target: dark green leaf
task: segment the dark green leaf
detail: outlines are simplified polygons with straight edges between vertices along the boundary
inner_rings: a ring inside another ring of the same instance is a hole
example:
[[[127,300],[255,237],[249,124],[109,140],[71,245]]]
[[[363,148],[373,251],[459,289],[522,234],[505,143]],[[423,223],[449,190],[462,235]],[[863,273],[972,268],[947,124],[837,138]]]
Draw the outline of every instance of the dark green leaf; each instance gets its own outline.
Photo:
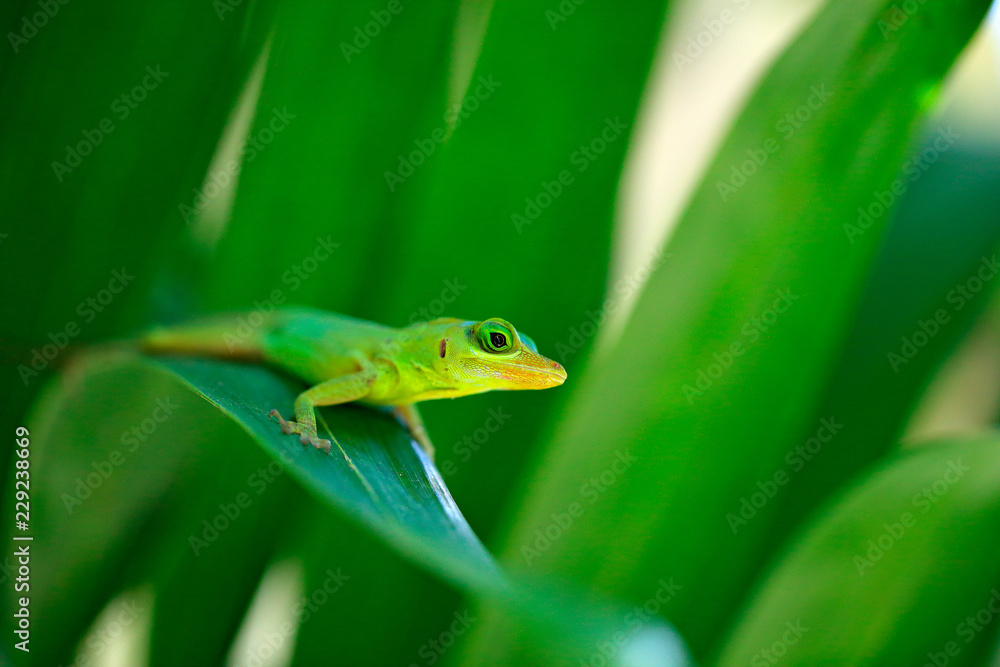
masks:
[[[207,452],[223,450],[238,430],[225,423],[207,421],[215,410],[178,388],[176,382],[151,368],[135,365],[123,369],[99,359],[73,364],[45,392],[26,423],[31,435],[31,574],[32,649],[29,655],[13,652],[20,664],[50,665],[69,664],[77,642],[106,602],[125,588],[142,582],[151,565],[135,556],[140,545],[163,531],[161,510],[176,494],[189,498],[201,488],[187,486],[184,480],[213,462]],[[4,509],[13,518],[13,493],[5,494]],[[11,586],[5,589],[6,608],[17,594]],[[178,546],[189,549],[184,532],[177,536]],[[105,644],[106,637],[99,636],[92,643]],[[13,465],[8,478],[13,484]]]
[[[122,332],[143,321],[155,281],[156,250],[184,226],[176,205],[200,182],[233,101],[264,40],[269,2],[256,1],[253,21],[244,2],[220,21],[210,2],[195,7],[176,2],[124,3],[109,7],[83,3],[45,3],[53,15],[49,19],[37,2],[11,3],[13,31],[31,38],[15,47],[4,30],[0,98],[13,101],[0,107],[0,205],[4,212],[0,235],[0,283],[10,286],[0,304],[0,381],[7,399],[0,408],[0,421],[6,431],[26,410],[42,382],[38,374],[52,370],[66,355],[49,351]],[[126,278],[114,282],[116,271]]]

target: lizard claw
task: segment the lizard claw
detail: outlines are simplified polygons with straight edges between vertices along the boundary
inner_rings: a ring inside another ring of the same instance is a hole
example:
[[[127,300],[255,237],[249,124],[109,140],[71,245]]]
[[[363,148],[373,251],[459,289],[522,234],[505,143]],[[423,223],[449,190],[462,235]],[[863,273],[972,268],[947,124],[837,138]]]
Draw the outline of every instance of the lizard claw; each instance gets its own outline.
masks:
[[[330,440],[319,438],[317,432],[303,430],[302,425],[296,422],[289,422],[282,417],[277,409],[274,409],[269,412],[269,417],[277,419],[283,433],[288,434],[299,434],[299,439],[303,446],[311,445],[327,453],[331,453],[331,444]]]
[[[302,433],[300,436],[300,442],[305,446],[311,445],[327,453],[331,453],[331,443],[329,440],[320,438],[315,434],[310,434]]]
[[[273,409],[267,414],[271,418],[276,418],[283,433],[287,434],[291,434],[295,432],[290,425],[288,421],[283,418],[280,413],[277,409]]]

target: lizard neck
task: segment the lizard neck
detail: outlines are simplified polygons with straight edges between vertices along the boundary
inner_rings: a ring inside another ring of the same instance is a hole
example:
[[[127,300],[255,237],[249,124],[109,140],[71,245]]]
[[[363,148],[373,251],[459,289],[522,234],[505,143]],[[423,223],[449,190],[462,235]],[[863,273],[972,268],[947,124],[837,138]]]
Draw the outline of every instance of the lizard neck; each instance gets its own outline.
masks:
[[[449,375],[448,364],[440,356],[441,350],[440,341],[447,336],[447,328],[459,320],[436,320],[431,322],[417,323],[398,330],[394,340],[396,351],[390,358],[397,371],[400,393],[416,400],[421,400],[425,397],[446,395],[454,386],[453,378]]]

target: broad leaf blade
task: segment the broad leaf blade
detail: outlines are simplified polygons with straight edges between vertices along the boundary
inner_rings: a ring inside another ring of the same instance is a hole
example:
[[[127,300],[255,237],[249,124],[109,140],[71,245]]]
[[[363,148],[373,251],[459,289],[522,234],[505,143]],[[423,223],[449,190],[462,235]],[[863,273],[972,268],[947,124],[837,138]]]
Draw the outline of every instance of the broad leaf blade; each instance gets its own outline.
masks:
[[[368,303],[368,286],[382,273],[395,273],[384,255],[387,242],[406,221],[397,215],[382,173],[402,153],[411,150],[413,137],[429,134],[444,104],[450,39],[456,13],[457,1],[392,5],[402,11],[390,14],[384,1],[368,0],[342,3],[282,2],[275,11],[270,53],[250,135],[259,149],[244,156],[232,211],[218,244],[202,255],[195,287],[199,307],[209,310],[252,309],[279,299],[359,315],[355,303]],[[256,138],[274,121],[277,109],[288,121],[264,143]],[[176,271],[185,272],[188,267],[169,256]]]
[[[301,517],[309,515],[309,503],[303,503],[305,493],[286,475],[272,475],[270,456],[257,448],[247,447],[244,433],[238,431],[228,439],[234,444],[227,447],[213,443],[203,446],[196,466],[189,466],[187,479],[174,481],[175,486],[185,488],[185,493],[174,493],[162,503],[154,524],[131,558],[141,580],[153,579],[154,592],[149,667],[170,667],[191,662],[194,646],[202,664],[223,664],[265,569]],[[290,508],[302,508],[289,517]]]
[[[6,399],[0,407],[0,418],[6,431],[24,414],[43,381],[37,374],[52,371],[67,354],[40,353],[44,346],[98,340],[138,325],[144,319],[155,284],[158,248],[184,225],[176,206],[202,179],[232,102],[263,42],[269,2],[241,3],[221,22],[210,3],[196,7],[174,2],[126,3],[108,7],[86,4],[45,3],[46,12],[38,2],[5,3],[3,15],[12,14],[11,31],[4,30],[4,49],[0,73],[0,110],[0,205],[3,211],[0,283],[10,286],[0,303],[0,380]],[[11,33],[32,36],[15,50],[9,42]],[[107,289],[115,271],[132,278],[114,284],[115,295]],[[71,169],[57,175],[55,163]]]
[[[727,519],[760,481],[771,477],[804,433],[822,426],[811,422],[851,321],[854,306],[882,240],[884,218],[851,245],[841,229],[877,190],[885,190],[896,175],[934,91],[985,13],[987,2],[978,1],[926,6],[886,38],[878,26],[892,2],[830,3],[766,75],[709,170],[670,242],[671,257],[651,279],[616,350],[601,359],[585,378],[526,497],[505,553],[508,563],[569,575],[604,593],[643,600],[650,580],[669,572],[685,587],[669,611],[699,656],[707,652],[725,618],[733,613],[770,545],[763,540],[774,506],[767,506],[736,534]],[[597,494],[584,517],[536,559],[524,551],[556,512],[581,499],[582,485],[614,470],[618,458],[631,453],[638,461]],[[497,630],[482,646],[501,641]]]
[[[768,659],[764,652],[779,643],[781,665],[850,665],[921,664],[977,665],[992,645],[998,627],[994,620],[1000,599],[1000,562],[996,557],[1000,527],[1000,439],[995,436],[935,443],[890,461],[864,477],[813,521],[771,573],[748,605],[716,664],[722,667],[751,664]],[[784,635],[793,626],[798,631]]]
[[[275,459],[284,462],[290,473],[315,494],[390,541],[404,544],[413,555],[446,577],[453,577],[455,571],[440,564],[453,558],[460,571],[474,572],[476,577],[491,580],[499,576],[494,561],[469,528],[430,460],[401,430],[392,415],[352,405],[321,411],[318,417],[321,435],[335,441],[330,455],[300,443],[297,437],[284,435],[267,413],[274,407],[288,415],[302,385],[260,367],[206,360],[173,358],[158,362],[238,423]],[[327,421],[336,418],[333,432]]]
[[[587,657],[595,642],[612,638],[623,610],[602,600],[585,600],[552,582],[514,581],[504,574],[469,528],[429,459],[389,413],[352,405],[321,409],[320,416],[326,436],[336,440],[332,455],[301,445],[297,437],[285,435],[266,415],[271,406],[289,412],[301,385],[264,368],[227,362],[184,358],[162,358],[155,361],[130,353],[97,354],[81,363],[83,387],[88,386],[90,373],[103,376],[109,381],[142,371],[174,377],[227,416],[263,448],[269,459],[269,475],[297,480],[321,506],[332,507],[378,537],[406,559],[494,606],[560,655]],[[191,508],[171,513],[172,503],[164,503],[156,521],[163,563],[174,562],[200,576],[200,566],[174,556],[178,549],[226,549],[246,543],[243,534],[257,526],[271,531],[276,523],[272,518],[257,522],[258,513],[287,512],[303,501],[287,502],[285,493],[267,493],[235,532],[236,543],[227,540],[232,527],[218,530],[226,536],[209,537],[202,533],[201,517]],[[678,665],[685,663],[684,647],[668,627],[654,622],[622,646],[619,665],[631,654],[649,655],[647,664]],[[210,478],[226,479],[215,470],[204,470],[205,464],[236,465],[235,472],[258,461],[245,457],[231,447],[213,452],[212,444],[202,443],[201,458],[186,464],[199,484]],[[50,530],[45,533],[53,552],[79,553],[79,535],[69,540]],[[145,571],[169,572],[152,557],[135,560],[131,580],[138,580]],[[150,470],[144,467],[131,476],[121,472],[113,479],[139,485]],[[135,504],[124,494],[105,493],[102,502],[127,506]],[[73,431],[56,413],[43,416],[61,432]],[[110,564],[100,557],[103,549],[90,555],[107,576]],[[105,531],[112,535],[123,528],[118,520],[110,520]],[[97,438],[91,448],[108,447],[106,438]],[[61,569],[68,574],[80,569],[72,562]],[[59,443],[45,442],[44,449],[54,453]],[[180,428],[184,419],[178,415],[170,422]],[[329,545],[326,535],[319,536],[318,546]],[[249,564],[247,572],[259,571],[259,565]],[[172,494],[183,499],[187,494],[175,489]],[[192,502],[200,508],[206,504],[197,498]],[[169,476],[169,468],[156,473]]]
[[[238,430],[230,424],[210,419],[213,409],[180,389],[175,381],[154,369],[139,366],[115,367],[100,360],[75,363],[48,386],[26,423],[31,435],[31,498],[32,574],[31,607],[33,636],[46,637],[46,642],[32,642],[30,654],[12,652],[19,664],[70,664],[76,642],[109,599],[127,587],[144,581],[157,550],[150,550],[150,559],[135,558],[143,544],[163,533],[163,508],[181,498],[199,497],[200,487],[187,484],[191,471],[212,465],[207,452],[225,452]],[[5,594],[5,607],[13,610],[14,588],[9,586]],[[188,548],[185,532],[175,536],[179,547]],[[5,508],[13,512],[13,494],[7,494]],[[13,485],[13,465],[8,478]]]
[[[998,286],[996,260],[1000,247],[1000,225],[995,221],[1000,204],[1000,167],[995,148],[968,145],[964,129],[959,126],[957,143],[942,143],[953,129],[946,120],[923,141],[899,180],[910,188],[889,231],[836,370],[816,418],[834,416],[853,427],[838,434],[835,445],[823,449],[822,457],[799,470],[780,495],[781,508],[772,533],[776,541],[788,537],[789,531],[847,479],[894,447],[910,414],[932,376],[989,305]],[[935,144],[947,147],[939,159],[924,172],[919,169],[938,153]],[[812,434],[806,433],[800,438],[804,443]]]
[[[308,304],[358,316],[357,303],[371,301],[368,291],[376,273],[393,274],[382,253],[387,238],[395,237],[394,228],[407,223],[396,215],[381,172],[409,147],[413,137],[428,134],[443,105],[450,39],[457,2],[387,4],[384,0],[359,2],[279,2],[269,17],[267,57],[261,59],[264,72],[255,104],[245,152],[238,167],[212,177],[237,181],[232,207],[210,225],[196,213],[192,230],[163,251],[163,260],[169,271],[167,297],[175,302],[172,309],[160,308],[160,317],[182,317],[185,309],[264,311],[283,303]],[[355,575],[379,586],[379,580],[394,580],[393,596],[426,600],[418,613],[447,624],[455,606],[442,582],[425,576],[410,587],[402,581],[413,569],[401,562],[395,572],[354,569]],[[361,651],[388,631],[402,643],[423,641],[420,625],[404,621],[395,629],[370,627],[357,614],[343,623],[343,643]],[[309,665],[326,659],[329,626],[317,619],[298,634],[296,660]],[[303,566],[306,580],[326,578],[327,562],[307,556]],[[183,204],[199,207],[192,190],[184,191]],[[358,548],[333,542],[330,551]],[[191,615],[213,613],[200,606]],[[315,615],[331,614],[332,604]]]
[[[554,653],[567,652],[587,656],[597,642],[618,630],[618,618],[614,607],[601,605],[593,612],[575,608],[574,596],[548,584],[509,581],[469,527],[429,458],[400,428],[392,416],[353,404],[319,411],[321,434],[335,442],[330,455],[300,444],[297,437],[283,435],[267,414],[269,405],[287,410],[300,390],[298,384],[262,368],[206,360],[168,359],[159,362],[242,426],[274,459],[286,462],[289,472],[328,505],[337,507],[417,563],[508,614],[513,610],[540,625],[526,629],[549,639]],[[632,650],[646,657],[647,664],[681,665],[686,659],[681,641],[653,622],[644,634],[624,643],[620,657]],[[547,636],[546,629],[559,633],[554,641]]]
[[[396,324],[439,316],[479,319],[500,316],[535,338],[542,352],[568,367],[568,385],[552,392],[506,392],[467,397],[461,409],[446,401],[430,402],[421,407],[438,447],[439,465],[474,526],[489,539],[505,505],[495,499],[507,497],[537,443],[549,435],[540,426],[576,383],[591,342],[593,319],[601,317],[612,235],[614,198],[641,97],[669,2],[565,4],[557,9],[519,0],[495,3],[463,108],[443,108],[435,120],[438,130],[459,113],[455,132],[401,183],[383,190],[408,222],[381,247],[384,270],[370,277],[373,288],[356,313],[374,321]],[[412,136],[402,157],[409,155],[431,132]],[[400,160],[394,157],[383,168],[400,172]],[[572,181],[560,184],[560,172]]]

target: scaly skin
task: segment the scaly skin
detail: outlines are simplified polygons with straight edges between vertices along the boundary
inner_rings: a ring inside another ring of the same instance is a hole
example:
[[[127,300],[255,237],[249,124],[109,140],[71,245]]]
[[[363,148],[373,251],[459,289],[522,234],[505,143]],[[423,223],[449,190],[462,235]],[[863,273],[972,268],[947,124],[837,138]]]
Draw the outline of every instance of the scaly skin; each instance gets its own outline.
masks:
[[[480,322],[443,318],[398,329],[313,309],[285,307],[265,316],[235,315],[221,317],[186,326],[154,330],[139,339],[141,348],[150,353],[198,355],[261,361],[289,372],[312,385],[295,400],[295,422],[285,421],[276,409],[271,411],[285,433],[298,433],[302,442],[330,452],[330,441],[318,437],[314,407],[349,402],[393,406],[395,414],[429,455],[433,456],[433,448],[414,404],[425,400],[456,397],[496,390],[544,389],[562,384],[567,374],[561,365],[539,354],[533,341],[504,320],[494,318]]]

